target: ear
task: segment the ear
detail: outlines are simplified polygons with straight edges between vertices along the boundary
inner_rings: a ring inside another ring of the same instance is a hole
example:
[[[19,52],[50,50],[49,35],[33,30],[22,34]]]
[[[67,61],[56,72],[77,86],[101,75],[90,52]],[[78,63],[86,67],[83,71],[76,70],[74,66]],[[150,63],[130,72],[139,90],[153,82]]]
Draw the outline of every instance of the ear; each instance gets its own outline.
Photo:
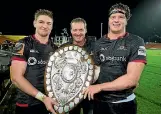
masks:
[[[87,27],[85,30],[85,33],[87,33]]]
[[[33,26],[36,27],[36,21],[34,19],[33,24]]]
[[[128,22],[126,20],[125,25],[126,27]]]

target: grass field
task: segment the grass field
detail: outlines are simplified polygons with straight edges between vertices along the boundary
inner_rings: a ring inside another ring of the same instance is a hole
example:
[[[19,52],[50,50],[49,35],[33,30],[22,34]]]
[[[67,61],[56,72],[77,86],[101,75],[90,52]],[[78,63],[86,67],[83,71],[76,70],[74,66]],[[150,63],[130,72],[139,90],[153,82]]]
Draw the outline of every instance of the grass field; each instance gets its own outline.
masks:
[[[141,78],[139,83],[139,87],[137,88],[135,92],[137,97],[138,107],[138,114],[161,114],[161,50],[147,50],[147,61],[148,63],[145,68],[141,76]]]

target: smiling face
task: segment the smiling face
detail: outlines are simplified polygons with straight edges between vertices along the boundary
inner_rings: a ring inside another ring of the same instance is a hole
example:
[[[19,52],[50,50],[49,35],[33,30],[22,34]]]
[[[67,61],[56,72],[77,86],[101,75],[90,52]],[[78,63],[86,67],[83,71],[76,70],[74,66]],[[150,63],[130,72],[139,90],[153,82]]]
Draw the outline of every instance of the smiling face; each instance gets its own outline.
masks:
[[[85,24],[82,22],[73,22],[71,25],[71,32],[74,42],[81,42],[85,40],[86,30]]]
[[[53,21],[52,18],[46,15],[42,15],[38,16],[39,17],[35,20],[34,21],[34,26],[36,30],[36,34],[37,34],[43,37],[49,36],[51,32],[52,28]]]
[[[127,24],[127,20],[125,16],[125,14],[119,13],[113,13],[115,14],[111,14],[109,18],[109,24],[108,22],[109,26],[109,31],[113,33],[120,33],[124,32],[125,29]]]

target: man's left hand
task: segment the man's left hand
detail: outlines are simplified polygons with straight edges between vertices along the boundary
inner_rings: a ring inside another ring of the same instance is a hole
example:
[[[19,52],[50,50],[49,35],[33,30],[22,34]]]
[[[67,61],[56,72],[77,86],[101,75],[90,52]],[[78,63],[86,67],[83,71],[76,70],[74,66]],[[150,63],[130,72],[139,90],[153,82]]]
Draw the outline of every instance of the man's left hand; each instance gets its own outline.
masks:
[[[91,100],[92,99],[93,101],[94,97],[94,94],[99,93],[101,91],[101,87],[100,84],[96,84],[98,85],[91,85],[84,90],[82,94],[84,95],[84,100],[87,96],[88,94],[88,99]]]

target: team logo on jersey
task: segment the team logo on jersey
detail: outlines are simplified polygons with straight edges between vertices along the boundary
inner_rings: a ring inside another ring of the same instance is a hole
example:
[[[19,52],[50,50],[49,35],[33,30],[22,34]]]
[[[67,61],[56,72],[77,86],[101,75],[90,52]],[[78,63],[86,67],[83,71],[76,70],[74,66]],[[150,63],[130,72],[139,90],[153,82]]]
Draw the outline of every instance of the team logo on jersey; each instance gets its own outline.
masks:
[[[138,55],[146,56],[146,48],[143,46],[139,46],[138,53]]]
[[[120,47],[116,50],[127,50],[125,46],[118,46]]]

